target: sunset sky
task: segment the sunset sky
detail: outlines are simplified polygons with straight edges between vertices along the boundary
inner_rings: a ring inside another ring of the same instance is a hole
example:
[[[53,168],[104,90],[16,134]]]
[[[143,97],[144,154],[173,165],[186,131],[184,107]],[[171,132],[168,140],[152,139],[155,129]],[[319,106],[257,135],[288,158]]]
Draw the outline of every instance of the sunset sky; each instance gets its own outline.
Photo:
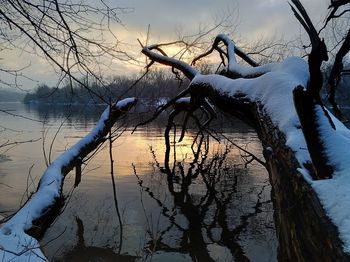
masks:
[[[230,23],[236,26],[234,33],[237,37],[243,38],[247,41],[261,38],[282,37],[286,39],[293,39],[304,33],[292,13],[287,1],[283,0],[222,0],[218,1],[206,0],[151,0],[147,1],[139,0],[108,0],[111,5],[122,7],[132,8],[132,11],[119,15],[123,25],[114,28],[115,33],[120,41],[126,45],[121,47],[137,55],[140,49],[137,38],[145,39],[148,25],[150,25],[150,42],[155,43],[176,40],[178,33],[186,35],[196,33],[200,27],[210,26],[217,18],[231,14]],[[43,59],[14,50],[0,55],[3,59],[2,64],[19,68],[20,66],[31,65],[23,72],[36,81],[22,80],[21,83],[25,89],[32,89],[40,83],[46,83],[50,85],[55,85],[57,80],[53,71]],[[327,11],[328,0],[303,0],[302,2],[316,25],[322,23]],[[114,61],[113,70],[107,74],[127,75],[139,71],[142,67],[136,67],[129,64],[124,64]]]

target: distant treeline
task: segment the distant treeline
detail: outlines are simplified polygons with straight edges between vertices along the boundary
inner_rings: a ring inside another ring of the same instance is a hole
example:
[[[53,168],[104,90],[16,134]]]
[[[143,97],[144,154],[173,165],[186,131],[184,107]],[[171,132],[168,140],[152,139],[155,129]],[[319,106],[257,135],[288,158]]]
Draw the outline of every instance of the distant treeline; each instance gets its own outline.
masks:
[[[156,100],[160,98],[168,98],[176,96],[179,92],[185,88],[188,83],[185,79],[181,86],[179,80],[175,79],[174,74],[169,71],[161,70],[155,70],[150,72],[140,81],[135,85],[134,84],[137,80],[139,76],[132,76],[128,77],[122,76],[116,76],[108,82],[111,84],[103,86],[93,79],[87,78],[81,80],[88,88],[88,89],[77,83],[72,83],[68,82],[61,87],[50,87],[44,84],[39,85],[33,93],[28,93],[24,96],[16,92],[0,90],[0,101],[18,101],[22,99],[26,103],[70,104],[86,104],[90,103],[97,104],[104,102],[98,97],[102,97],[106,102],[110,98],[113,100],[126,97],[135,97]],[[342,75],[341,81],[338,88],[336,96],[338,102],[340,106],[350,107],[350,73]],[[199,70],[204,73],[212,73],[213,71],[209,64],[203,64]],[[322,69],[326,77],[330,72],[330,67],[327,66]],[[327,97],[326,91],[322,96],[326,103]],[[328,77],[323,78],[327,79]]]
[[[101,96],[106,102],[110,98],[113,100],[125,97],[135,96],[139,98],[152,99],[167,98],[172,97],[179,93],[186,86],[184,82],[181,86],[179,81],[174,78],[174,75],[166,71],[158,70],[149,73],[140,81],[135,86],[134,84],[138,77],[138,76],[127,77],[119,76],[114,77],[110,83],[110,84],[103,86],[92,80],[87,78],[81,80],[88,88],[85,87],[77,83],[68,83],[59,88],[55,87],[50,87],[44,84],[39,85],[33,93],[26,94],[23,100],[26,103],[34,103],[75,104],[102,103]]]
[[[0,89],[0,102],[11,102],[22,101],[24,96],[24,93],[16,90],[17,89],[12,90],[8,89]]]

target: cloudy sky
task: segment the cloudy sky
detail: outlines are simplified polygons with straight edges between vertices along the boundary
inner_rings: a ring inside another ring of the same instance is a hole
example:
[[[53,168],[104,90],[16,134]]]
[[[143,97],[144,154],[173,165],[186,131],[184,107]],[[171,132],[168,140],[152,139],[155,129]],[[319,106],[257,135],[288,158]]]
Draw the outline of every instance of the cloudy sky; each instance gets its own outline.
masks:
[[[177,32],[184,34],[189,34],[198,32],[198,28],[212,24],[215,19],[231,14],[230,23],[236,26],[234,34],[247,40],[266,38],[274,36],[290,39],[296,38],[303,30],[297,22],[286,0],[219,0],[217,1],[208,0],[107,0],[113,5],[123,7],[130,7],[134,11],[119,15],[124,25],[114,29],[118,39],[127,44],[124,48],[128,49],[137,53],[139,49],[137,38],[144,39],[146,34],[148,25],[151,26],[150,42],[163,42],[171,40],[176,40]],[[38,59],[34,56],[30,57],[15,50],[5,56],[0,53],[5,59],[1,62],[7,65],[11,64],[17,66],[30,64],[31,66],[24,72],[30,77],[39,82],[26,80],[21,81],[25,88],[30,89],[44,82],[50,85],[55,85],[56,77],[50,67],[42,60]],[[327,12],[327,6],[330,0],[303,0],[302,2],[309,13],[312,19],[315,24],[322,22]],[[138,69],[127,64],[117,64],[114,69],[115,74],[129,74]]]
[[[144,34],[149,23],[151,26],[151,36],[156,41],[163,38],[174,38],[174,32],[180,30],[187,32],[196,32],[200,24],[210,23],[217,17],[231,14],[232,24],[237,25],[236,32],[239,35],[248,39],[264,37],[269,37],[274,35],[292,38],[299,34],[302,30],[292,13],[287,0],[220,0],[216,1],[208,0],[118,0],[119,6],[134,7],[134,12],[122,17],[122,19],[130,33],[127,38],[131,40],[136,35]],[[301,0],[315,24],[322,22],[327,12],[327,7],[330,0]],[[122,32],[124,38],[128,32]]]
[[[275,33],[289,35],[294,34],[299,32],[299,26],[295,21],[287,0],[220,0],[216,1],[208,0],[150,0],[146,1],[142,0],[119,0],[117,3],[121,6],[134,8],[134,12],[123,17],[123,20],[129,30],[143,32],[149,23],[153,29],[153,34],[166,35],[170,35],[179,28],[187,27],[191,31],[195,31],[199,23],[203,23],[215,17],[231,12],[236,20],[233,22],[238,22],[238,31],[242,34],[255,36],[258,35],[270,35]],[[325,17],[327,5],[330,0],[303,0],[302,2],[312,18],[314,22],[320,22]]]

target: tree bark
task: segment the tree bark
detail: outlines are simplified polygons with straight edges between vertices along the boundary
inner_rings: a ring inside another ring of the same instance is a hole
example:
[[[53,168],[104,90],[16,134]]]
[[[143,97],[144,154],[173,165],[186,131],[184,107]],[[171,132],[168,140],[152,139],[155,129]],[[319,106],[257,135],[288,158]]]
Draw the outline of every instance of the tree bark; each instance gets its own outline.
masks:
[[[316,103],[313,96],[310,92],[303,90],[305,89],[301,85],[293,90],[294,102],[296,110],[297,111],[303,132],[312,161],[313,166],[312,175],[313,179],[325,179],[332,178],[333,170],[332,166],[328,165],[328,160],[324,153],[325,151],[324,146],[320,138],[319,130],[316,119],[316,114],[315,109]]]
[[[290,148],[286,146],[286,140],[284,134],[274,125],[269,117],[264,111],[261,105],[252,102],[241,97],[232,98],[224,97],[211,89],[212,88],[202,86],[201,91],[207,94],[214,103],[221,109],[241,119],[255,128],[263,145],[265,157],[272,187],[272,199],[275,211],[274,215],[279,243],[278,254],[279,261],[319,261],[320,257],[324,261],[350,261],[350,256],[343,251],[342,242],[339,238],[338,230],[325,214],[325,212],[316,194],[300,172],[297,171],[300,167],[294,153]]]

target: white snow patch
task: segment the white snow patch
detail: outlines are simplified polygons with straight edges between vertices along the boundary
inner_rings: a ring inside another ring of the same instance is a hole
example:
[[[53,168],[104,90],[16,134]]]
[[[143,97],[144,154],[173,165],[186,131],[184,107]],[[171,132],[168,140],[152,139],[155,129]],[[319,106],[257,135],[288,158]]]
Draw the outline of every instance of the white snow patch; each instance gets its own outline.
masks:
[[[230,251],[227,247],[223,246],[219,246],[221,245],[214,243],[212,244],[208,244],[207,247],[209,253],[211,258],[215,261],[227,262],[234,261],[234,259]]]
[[[326,153],[331,162],[331,164],[337,168],[332,179],[326,180],[313,181],[312,185],[319,196],[322,203],[328,215],[334,223],[338,227],[341,239],[344,241],[344,248],[346,252],[350,252],[350,163],[349,159],[350,145],[350,130],[346,128],[343,124],[331,115],[333,121],[336,126],[336,130],[332,129],[322,109],[318,106],[316,113],[318,116],[319,129],[326,148]]]
[[[191,98],[189,97],[182,97],[176,100],[176,104],[190,104],[191,100],[190,102]]]
[[[264,109],[274,123],[286,136],[287,144],[292,150],[296,152],[296,157],[300,164],[310,161],[310,158],[304,137],[300,128],[300,123],[294,107],[293,96],[293,89],[299,85],[306,86],[309,78],[308,65],[303,59],[296,57],[291,57],[280,63],[269,64],[270,71],[259,77],[250,79],[237,79],[233,80],[223,76],[217,75],[197,75],[192,82],[208,83],[218,91],[227,96],[233,96],[236,94],[244,94],[252,101],[257,101],[264,105]],[[250,68],[253,72],[256,68]]]

